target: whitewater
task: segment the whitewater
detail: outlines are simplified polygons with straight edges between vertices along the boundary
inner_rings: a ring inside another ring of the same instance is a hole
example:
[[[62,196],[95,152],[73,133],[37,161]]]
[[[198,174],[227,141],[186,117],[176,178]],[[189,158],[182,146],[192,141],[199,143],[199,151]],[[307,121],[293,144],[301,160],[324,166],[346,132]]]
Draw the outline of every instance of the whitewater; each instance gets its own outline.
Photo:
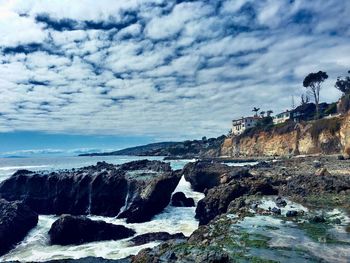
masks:
[[[37,262],[58,259],[64,259],[71,258],[75,259],[90,256],[107,258],[108,259],[118,259],[137,254],[141,249],[158,245],[160,242],[153,242],[139,246],[132,246],[130,238],[116,241],[105,241],[86,243],[88,244],[66,246],[50,245],[49,240],[48,232],[52,224],[58,217],[53,215],[40,215],[38,224],[34,229],[30,231],[26,238],[8,253],[0,258],[0,262],[17,260],[22,262],[31,261]],[[125,222],[125,219],[97,216],[89,216],[89,218],[97,220],[102,220],[109,223],[127,226],[135,230],[137,235],[152,232],[164,231],[173,234],[181,232],[187,236],[191,235],[198,227],[198,222],[195,218],[195,207],[174,207],[169,204],[162,212],[154,217],[151,221],[143,223],[129,224]],[[10,176],[14,172],[19,169],[26,169],[36,171],[51,171],[55,170],[77,168],[95,164],[99,161],[104,161],[115,164],[120,164],[134,160],[145,159],[146,157],[108,156],[109,157],[66,157],[44,158],[15,158],[13,159],[1,158],[0,163],[0,180],[4,180]],[[190,184],[182,177],[174,193],[180,191],[184,192],[187,197],[192,197],[196,203],[205,196],[201,193],[192,190]],[[194,160],[177,160],[173,161],[169,161],[173,169],[181,169],[187,163]],[[161,160],[161,157],[148,157],[146,159],[156,160]],[[127,197],[125,201],[125,207],[127,204]]]

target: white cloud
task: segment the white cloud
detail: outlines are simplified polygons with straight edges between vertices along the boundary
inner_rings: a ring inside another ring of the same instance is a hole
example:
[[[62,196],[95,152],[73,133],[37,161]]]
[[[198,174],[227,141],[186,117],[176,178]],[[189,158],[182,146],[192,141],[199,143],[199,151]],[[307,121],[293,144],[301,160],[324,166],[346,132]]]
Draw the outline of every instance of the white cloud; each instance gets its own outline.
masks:
[[[0,46],[14,46],[26,44],[31,43],[38,43],[43,42],[47,35],[42,29],[41,26],[35,23],[33,19],[26,17],[19,16],[18,14],[5,9],[4,7],[0,7]]]
[[[331,102],[340,97],[333,85],[335,78],[350,69],[349,12],[350,4],[346,1],[307,1],[296,0],[292,3],[287,1],[255,0],[223,1],[219,9],[214,2],[193,1],[189,2],[136,0],[128,1],[38,1],[0,1],[0,98],[1,102],[0,131],[25,130],[87,134],[148,135],[177,139],[219,135],[228,131],[231,118],[251,114],[251,106],[272,109],[277,112],[290,106],[292,94],[297,99],[303,90],[302,81],[306,74],[320,70],[327,71],[330,77],[324,84],[322,99]],[[79,30],[55,30],[55,23],[60,23],[61,19],[73,19],[80,23]],[[106,22],[116,26],[96,28],[85,26],[83,21]],[[35,23],[35,16],[47,13],[48,22]],[[129,21],[122,16],[124,11],[134,18]],[[38,46],[27,46],[36,42]]]

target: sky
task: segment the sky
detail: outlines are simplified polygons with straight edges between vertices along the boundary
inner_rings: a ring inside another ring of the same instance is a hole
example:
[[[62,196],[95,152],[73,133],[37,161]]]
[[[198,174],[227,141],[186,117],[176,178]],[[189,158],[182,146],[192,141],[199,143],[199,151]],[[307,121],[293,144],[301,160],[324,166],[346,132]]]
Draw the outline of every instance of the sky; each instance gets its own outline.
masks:
[[[168,0],[76,0],[0,0],[0,151],[37,148],[58,148],[77,147],[118,148],[118,142],[132,145],[155,141],[188,139],[217,136],[227,133],[232,119],[252,114],[252,106],[266,110],[272,109],[275,113],[290,108],[293,95],[297,104],[304,89],[301,82],[308,73],[322,70],[328,73],[329,79],[324,83],[320,100],[329,102],[336,101],[341,94],[334,88],[335,79],[350,70],[350,1],[338,0],[221,0],[192,1]]]

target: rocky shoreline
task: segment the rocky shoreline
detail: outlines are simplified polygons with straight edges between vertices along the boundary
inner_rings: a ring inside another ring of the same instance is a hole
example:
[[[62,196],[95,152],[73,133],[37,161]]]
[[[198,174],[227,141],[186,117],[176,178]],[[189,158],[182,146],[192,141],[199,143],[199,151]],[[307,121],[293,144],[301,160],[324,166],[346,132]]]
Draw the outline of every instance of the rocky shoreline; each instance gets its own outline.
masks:
[[[80,201],[87,197],[100,198],[90,186],[99,177],[103,177],[104,187],[99,183],[98,193],[109,194],[109,180],[116,183],[112,187],[124,185],[121,197],[114,199],[119,211],[113,211],[112,216],[121,216],[132,222],[149,220],[168,205],[172,194],[183,174],[194,190],[205,194],[204,198],[197,203],[196,214],[200,226],[188,239],[180,234],[172,235],[162,232],[133,237],[134,244],[143,244],[154,240],[165,241],[158,246],[140,251],[137,255],[119,260],[107,260],[96,258],[88,258],[75,261],[69,260],[49,261],[53,262],[227,262],[246,261],[267,262],[279,261],[284,256],[293,255],[301,261],[310,262],[322,260],[326,262],[340,262],[350,260],[350,161],[334,156],[310,156],[261,161],[256,164],[243,167],[227,166],[217,159],[199,161],[187,164],[182,171],[173,171],[165,163],[153,161],[138,161],[119,166],[100,163],[95,166],[67,172],[60,175],[60,180],[71,180],[77,187],[74,192],[69,188],[72,200],[80,195]],[[47,199],[51,180],[56,180],[58,174],[46,174],[44,181],[41,176],[21,170],[0,185],[0,196],[10,201],[19,200],[36,212],[43,213],[45,207],[41,203],[50,202],[51,209],[55,208],[53,200],[59,203],[59,195]],[[302,247],[298,244],[280,246],[273,243],[276,236],[289,233],[296,240],[300,235],[304,241],[313,242],[314,250]],[[87,215],[86,199],[79,210],[76,202],[64,210],[54,210],[57,214],[66,213]],[[177,193],[171,202],[185,207],[187,197]],[[328,244],[338,255],[328,251],[329,254],[316,253],[320,244]],[[254,221],[256,232],[252,232],[247,225]],[[109,203],[102,203],[108,213],[111,211]],[[98,214],[103,214],[102,210],[90,209]],[[260,233],[260,221],[265,230]],[[40,189],[40,195],[32,189]],[[269,225],[272,221],[277,225]],[[42,195],[46,198],[43,202]],[[158,208],[153,208],[156,203]]]

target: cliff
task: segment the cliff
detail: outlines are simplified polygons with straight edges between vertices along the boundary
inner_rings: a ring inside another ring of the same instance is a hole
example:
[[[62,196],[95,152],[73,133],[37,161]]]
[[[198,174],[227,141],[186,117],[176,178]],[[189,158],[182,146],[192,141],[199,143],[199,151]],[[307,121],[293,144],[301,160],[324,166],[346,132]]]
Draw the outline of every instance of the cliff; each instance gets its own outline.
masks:
[[[248,130],[240,136],[226,138],[221,148],[221,156],[281,156],[311,154],[343,154],[350,155],[350,112],[347,115],[296,124],[292,122],[265,128],[255,128]]]

